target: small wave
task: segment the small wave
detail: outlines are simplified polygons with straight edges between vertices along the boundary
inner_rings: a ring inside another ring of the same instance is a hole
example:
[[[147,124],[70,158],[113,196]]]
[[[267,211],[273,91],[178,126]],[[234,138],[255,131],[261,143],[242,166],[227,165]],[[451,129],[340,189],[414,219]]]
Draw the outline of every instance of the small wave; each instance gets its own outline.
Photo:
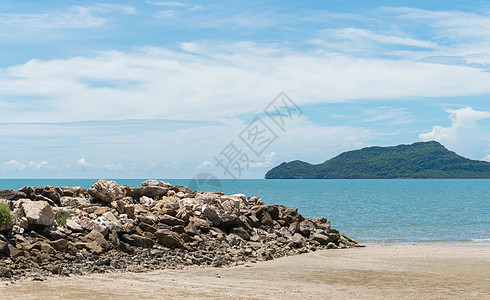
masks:
[[[474,242],[490,242],[490,239],[470,239],[467,241]]]
[[[372,244],[405,244],[409,243],[416,244],[422,244],[433,243],[442,244],[446,243],[450,244],[461,243],[466,243],[470,244],[475,243],[490,243],[490,239],[435,239],[413,240],[409,240],[401,238],[402,239],[373,240],[375,239],[367,240],[360,240],[361,243]]]

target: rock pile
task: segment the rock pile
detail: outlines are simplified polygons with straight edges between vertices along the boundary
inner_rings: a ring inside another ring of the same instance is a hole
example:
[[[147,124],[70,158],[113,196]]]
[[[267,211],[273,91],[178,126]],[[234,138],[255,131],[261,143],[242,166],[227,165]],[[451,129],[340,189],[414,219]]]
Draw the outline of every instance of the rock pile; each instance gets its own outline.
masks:
[[[9,206],[15,219],[14,225],[6,226],[0,234],[0,277],[11,279],[30,277],[41,280],[52,273],[62,275],[96,273],[121,270],[138,272],[166,268],[179,268],[185,266],[213,266],[234,265],[249,261],[258,261],[323,249],[357,247],[357,243],[331,227],[329,221],[322,217],[313,220],[302,217],[296,209],[278,205],[266,205],[257,197],[247,197],[243,195],[226,195],[222,193],[204,193],[181,186],[173,186],[163,181],[149,180],[136,187],[122,185],[101,179],[88,190],[81,187],[57,187],[47,186],[39,188],[25,187],[17,191],[0,190],[0,202]],[[72,216],[65,222],[59,216],[70,212]]]

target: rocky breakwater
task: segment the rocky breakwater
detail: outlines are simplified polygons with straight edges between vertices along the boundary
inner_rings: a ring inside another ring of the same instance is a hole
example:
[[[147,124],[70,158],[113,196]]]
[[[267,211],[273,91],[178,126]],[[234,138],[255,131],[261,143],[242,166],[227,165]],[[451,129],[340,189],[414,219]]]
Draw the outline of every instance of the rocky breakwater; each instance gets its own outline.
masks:
[[[78,187],[24,187],[17,191],[0,190],[0,204],[3,208],[0,217],[0,278],[9,279],[32,278],[40,281],[52,274],[62,275],[125,271],[141,272],[150,270],[188,266],[224,266],[265,260],[323,249],[357,247],[357,243],[331,227],[329,221],[322,217],[313,220],[302,217],[296,209],[278,205],[267,205],[257,197],[247,197],[243,195],[226,195],[222,193],[204,193],[181,186],[173,186],[165,182],[153,180],[144,181],[139,187],[120,185],[113,181],[100,180],[89,189]],[[5,216],[5,209],[12,215],[11,219]]]

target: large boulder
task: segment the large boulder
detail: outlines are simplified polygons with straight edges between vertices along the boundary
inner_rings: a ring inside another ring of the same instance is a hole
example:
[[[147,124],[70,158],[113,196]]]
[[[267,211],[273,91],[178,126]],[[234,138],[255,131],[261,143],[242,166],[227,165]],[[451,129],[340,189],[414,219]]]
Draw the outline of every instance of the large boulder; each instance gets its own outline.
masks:
[[[59,204],[60,198],[60,194],[58,190],[52,186],[43,186],[45,187],[36,188],[35,191],[36,194],[47,198],[53,201],[54,203]]]
[[[161,197],[166,195],[171,186],[169,183],[161,181],[155,180],[148,180],[144,182],[134,190],[134,198],[139,198],[143,196],[149,197],[152,198],[161,198]]]
[[[329,236],[319,233],[314,233],[312,237],[312,241],[313,240],[320,243],[322,245],[327,245],[331,240]]]
[[[25,216],[27,219],[29,224],[48,226],[53,225],[55,220],[55,215],[51,207],[48,202],[44,201],[38,201],[22,200],[21,206]]]
[[[64,187],[59,187],[58,189],[60,190],[61,194],[61,196],[70,196],[68,197],[80,196],[86,193],[88,191],[84,188],[79,186],[66,186]]]
[[[152,239],[136,234],[129,235],[127,234],[122,234],[122,239],[131,246],[148,248],[152,248],[154,244],[154,242]]]
[[[144,187],[140,187],[136,188],[135,193],[135,198],[139,198],[143,196],[145,196],[151,198],[159,198],[166,195],[168,191],[168,189],[163,187],[157,186],[146,186]]]
[[[109,228],[106,226],[98,222],[85,217],[81,217],[80,220],[79,224],[82,228],[86,230],[91,231],[95,230],[101,233],[105,236],[109,233]]]
[[[82,226],[80,224],[73,220],[67,220],[65,226],[69,229],[74,232],[82,232],[83,230]]]
[[[60,198],[60,202],[63,207],[70,207],[77,208],[81,206],[85,206],[90,204],[90,201],[87,199],[83,197],[76,197],[64,196]]]
[[[91,187],[88,191],[90,195],[97,199],[107,203],[112,203],[110,202],[126,197],[126,189],[119,185],[114,181],[109,181],[101,179]]]
[[[112,212],[107,212],[103,214],[101,218],[98,219],[100,223],[109,228],[110,231],[116,231],[118,232],[123,231],[123,227],[120,221],[116,218]]]
[[[219,225],[221,222],[221,218],[216,210],[212,207],[206,204],[202,207],[202,214],[205,216],[212,222],[216,225]]]
[[[168,229],[162,229],[155,232],[154,235],[157,239],[158,243],[164,246],[172,248],[178,247],[179,248],[183,247],[184,242],[178,233],[176,233]]]
[[[19,191],[7,190],[0,190],[0,199],[13,200],[17,200],[22,198],[26,198],[28,196],[23,192]]]
[[[178,218],[174,217],[170,215],[165,214],[161,216],[160,216],[159,220],[164,223],[171,226],[176,225],[185,225],[185,222],[182,220]]]
[[[140,187],[157,186],[168,188],[171,188],[172,186],[170,183],[162,181],[154,180],[147,180],[142,183],[141,183]]]

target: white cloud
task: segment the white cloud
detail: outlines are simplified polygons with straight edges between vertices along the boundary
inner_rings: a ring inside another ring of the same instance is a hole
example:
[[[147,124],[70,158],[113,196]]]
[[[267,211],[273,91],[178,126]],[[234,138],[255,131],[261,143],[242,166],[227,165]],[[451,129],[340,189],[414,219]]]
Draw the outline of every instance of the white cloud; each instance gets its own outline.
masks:
[[[163,165],[163,169],[164,168],[168,170],[178,170],[179,168],[179,164],[177,162],[173,161],[169,162],[171,163],[167,163]]]
[[[154,14],[153,13],[153,17],[157,18],[158,19],[165,19],[174,18],[177,16],[177,12],[172,10],[162,10],[164,11],[160,11]]]
[[[88,164],[85,158],[81,158],[77,161],[77,165],[80,166],[87,166]]]
[[[25,163],[19,162],[15,160],[10,160],[10,161],[3,163],[0,167],[0,169],[5,169],[11,171],[35,171],[43,169],[56,169],[56,166],[48,163],[47,161],[42,161],[38,162],[32,161]]]
[[[137,10],[135,7],[127,5],[115,4],[110,4],[105,3],[101,4],[98,4],[93,6],[89,6],[89,8],[95,11],[116,12],[118,12],[124,14],[132,15],[137,14]]]
[[[131,6],[112,4],[100,4],[91,6],[72,6],[64,10],[39,13],[33,13],[29,14],[23,13],[0,13],[0,25],[5,30],[9,28],[19,29],[32,31],[42,29],[64,29],[68,28],[83,29],[88,29],[98,27],[106,23],[106,19],[95,14],[100,13],[108,13],[137,14],[137,9]]]
[[[197,170],[209,170],[214,168],[214,166],[211,162],[207,161],[203,161],[202,163],[197,166],[196,167]]]
[[[77,6],[71,8],[67,11],[61,12],[44,13],[34,14],[20,14],[16,13],[10,14],[0,14],[0,25],[5,28],[14,27],[14,28],[33,29],[71,28],[76,28],[80,29],[97,27],[106,23],[105,19],[93,15],[90,8]]]
[[[0,101],[0,106],[5,105],[4,122],[34,121],[38,122],[156,118],[214,120],[242,114],[258,112],[283,89],[300,105],[364,99],[390,99],[414,97],[437,97],[470,95],[490,93],[490,73],[467,67],[440,65],[430,63],[358,58],[337,54],[295,52],[291,50],[242,43],[238,44],[209,46],[196,44],[186,47],[200,53],[178,52],[160,48],[146,48],[134,53],[103,52],[93,57],[80,57],[44,61],[32,60],[23,65],[13,66],[0,70],[0,99],[16,98],[21,100],[16,103]],[[43,113],[24,110],[33,97],[37,106],[45,108]]]
[[[441,143],[450,149],[455,151],[462,155],[468,156],[474,158],[480,158],[481,152],[490,145],[490,138],[488,130],[483,130],[478,126],[478,121],[485,119],[490,118],[490,112],[486,111],[477,111],[469,107],[458,109],[447,109],[446,111],[450,114],[451,120],[451,127],[433,126],[432,131],[420,134],[419,137],[424,141],[429,141],[434,140]]]
[[[490,162],[490,155],[488,155],[484,157],[481,159],[484,161]]]
[[[265,155],[265,161],[263,162],[255,162],[249,163],[249,167],[252,168],[268,168],[273,166],[274,165],[274,161],[273,161],[276,154],[275,152],[270,152],[269,154]]]
[[[357,49],[361,51],[359,45],[369,46],[365,43],[375,43],[387,45],[396,45],[409,46],[413,47],[435,49],[439,48],[438,44],[434,42],[426,40],[421,40],[409,37],[386,34],[380,34],[369,30],[357,28],[342,28],[338,29],[329,29],[322,31],[321,35],[326,37],[325,39],[317,40],[313,40],[314,42],[322,45],[339,49],[339,48],[346,45],[338,42],[340,40],[349,41],[357,45]],[[336,42],[332,41],[333,38]]]
[[[148,3],[157,6],[177,6],[184,7],[188,5],[186,4],[181,2],[173,1],[160,1],[156,2],[146,2]]]

